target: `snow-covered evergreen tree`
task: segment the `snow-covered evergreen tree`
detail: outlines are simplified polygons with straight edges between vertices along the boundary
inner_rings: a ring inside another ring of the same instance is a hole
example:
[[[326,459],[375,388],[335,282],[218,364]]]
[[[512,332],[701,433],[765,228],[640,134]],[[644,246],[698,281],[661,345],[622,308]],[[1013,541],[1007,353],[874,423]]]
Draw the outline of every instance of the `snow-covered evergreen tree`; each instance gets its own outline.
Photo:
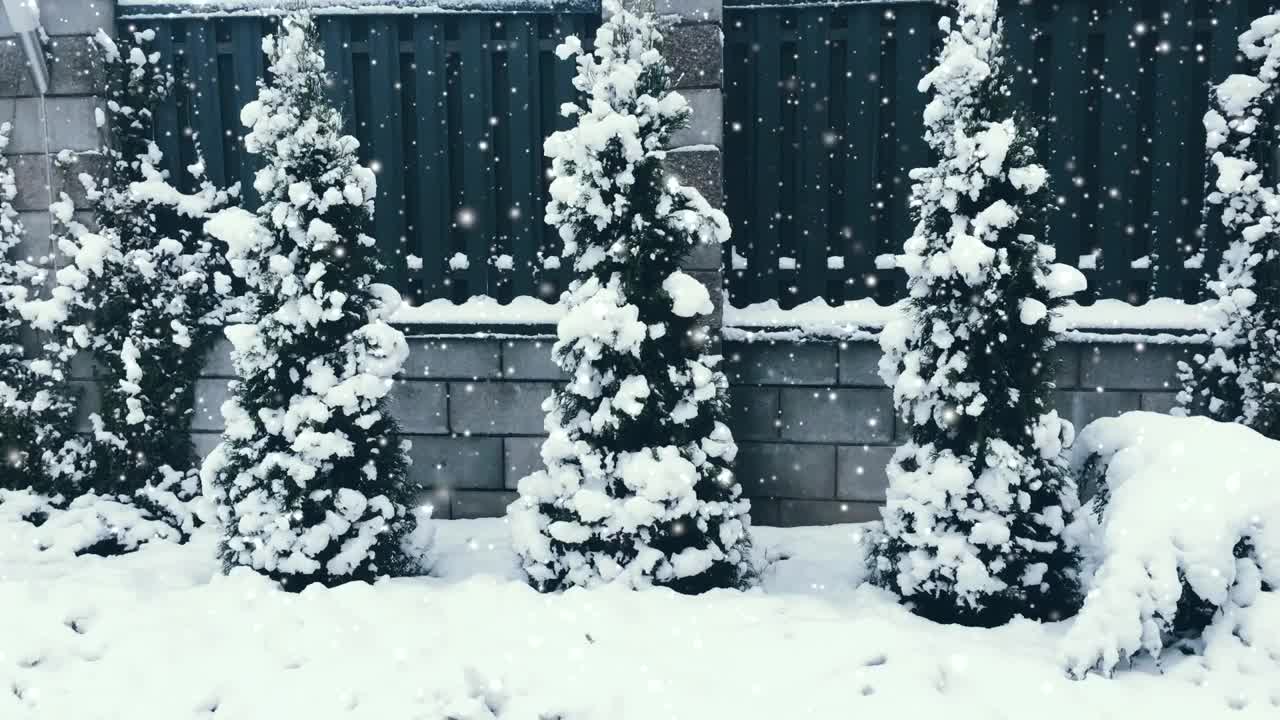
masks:
[[[543,591],[613,582],[637,587],[656,583],[685,593],[742,584],[748,576],[748,508],[730,467],[737,449],[724,418],[727,380],[717,368],[721,357],[709,354],[706,317],[713,309],[707,288],[678,267],[697,242],[724,242],[729,236],[728,220],[695,190],[663,177],[662,163],[671,134],[690,119],[687,102],[671,89],[670,70],[661,53],[662,37],[652,17],[633,14],[609,2],[610,17],[596,33],[594,54],[584,51],[577,37],[569,37],[556,51],[561,59],[577,58],[578,74],[573,84],[586,97],[580,105],[567,104],[562,111],[577,119],[575,128],[553,134],[545,145],[554,169],[545,221],[557,227],[575,277],[563,299],[569,310],[559,325],[554,357],[571,379],[544,404],[548,436],[541,453],[547,468],[519,481],[520,498],[508,508],[515,548],[533,585]]]
[[[381,267],[373,239],[362,232],[371,220],[377,183],[371,170],[358,164],[356,139],[342,134],[341,116],[327,99],[324,63],[313,22],[307,14],[283,17],[278,34],[263,41],[274,83],[260,83],[258,98],[242,109],[246,151],[262,156],[265,166],[256,174],[255,187],[263,200],[256,216],[238,208],[221,211],[206,227],[226,245],[231,269],[249,288],[245,312],[251,322],[227,327],[238,378],[222,411],[226,424],[222,444],[208,456],[201,472],[205,493],[216,499],[225,534],[221,552],[226,566],[249,566],[296,590],[314,581],[328,584],[419,572],[429,526],[410,505],[414,493],[405,480],[407,459],[386,399],[409,351],[403,335],[384,321],[399,303],[397,294],[372,282]]]
[[[17,192],[14,175],[2,153],[9,141],[12,126],[8,122],[0,127],[0,447],[4,453],[0,469],[0,489],[31,490],[41,495],[73,497],[81,492],[87,445],[74,434],[75,405],[67,384],[67,362],[69,357],[58,341],[61,320],[66,320],[64,292],[55,288],[47,298],[43,289],[50,283],[52,256],[44,256],[35,264],[15,255],[26,233],[12,204]],[[39,333],[44,345],[37,357],[27,358],[21,338],[25,326]]]
[[[79,176],[94,210],[96,231],[90,232],[71,221],[69,197],[57,203],[73,231],[59,242],[69,262],[56,277],[74,300],[63,328],[70,349],[91,352],[100,381],[101,412],[92,415],[94,472],[86,480],[96,492],[137,503],[189,531],[193,518],[180,503],[193,497],[198,489],[195,454],[188,432],[200,364],[215,335],[220,296],[213,286],[229,287],[230,277],[217,271],[221,258],[201,229],[209,210],[226,202],[226,196],[205,180],[196,195],[180,194],[156,167],[163,158],[154,141],[153,111],[168,98],[173,81],[150,46],[153,30],[124,33],[115,41],[100,31],[94,40],[107,74],[107,111],[116,143],[102,150],[110,164],[102,177]],[[200,182],[202,169],[198,163],[190,169]]]
[[[1178,397],[1181,411],[1248,426],[1272,438],[1280,439],[1280,202],[1274,185],[1265,184],[1263,177],[1277,132],[1269,120],[1280,76],[1280,13],[1258,19],[1238,39],[1243,56],[1260,64],[1255,74],[1233,74],[1211,90],[1210,107],[1204,118],[1210,184],[1205,206],[1205,223],[1221,225],[1227,244],[1215,276],[1207,278],[1206,288],[1217,323],[1211,334],[1211,349],[1180,365],[1181,392]]]
[[[910,439],[891,459],[884,533],[872,554],[875,582],[900,594],[917,613],[938,621],[998,625],[1017,614],[1045,619],[1069,610],[1078,600],[1075,553],[1063,539],[1063,530],[1079,506],[1063,455],[1074,429],[1049,408],[1058,305],[1085,285],[1079,271],[1053,263],[1054,249],[1037,241],[1048,205],[1046,170],[1034,161],[1035,128],[1009,107],[1008,76],[1002,63],[1002,27],[995,0],[959,0],[957,19],[943,18],[939,26],[947,35],[936,66],[921,81],[920,90],[934,93],[925,111],[926,139],[940,161],[935,166],[913,170],[912,208],[918,223],[897,262],[907,273],[910,298],[908,316],[884,329],[881,374],[893,388],[895,405],[910,427]]]

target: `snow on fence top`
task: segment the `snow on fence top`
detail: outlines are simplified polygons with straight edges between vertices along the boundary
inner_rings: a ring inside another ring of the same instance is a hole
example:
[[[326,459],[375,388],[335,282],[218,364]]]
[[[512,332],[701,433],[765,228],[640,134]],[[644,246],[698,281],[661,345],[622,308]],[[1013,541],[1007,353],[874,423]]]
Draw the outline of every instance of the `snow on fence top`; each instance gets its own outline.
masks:
[[[307,0],[306,7],[314,13],[331,15],[350,14],[377,14],[550,13],[577,13],[600,12],[600,0]],[[200,16],[273,15],[286,13],[297,3],[290,0],[117,0],[118,14],[123,19],[147,19]]]

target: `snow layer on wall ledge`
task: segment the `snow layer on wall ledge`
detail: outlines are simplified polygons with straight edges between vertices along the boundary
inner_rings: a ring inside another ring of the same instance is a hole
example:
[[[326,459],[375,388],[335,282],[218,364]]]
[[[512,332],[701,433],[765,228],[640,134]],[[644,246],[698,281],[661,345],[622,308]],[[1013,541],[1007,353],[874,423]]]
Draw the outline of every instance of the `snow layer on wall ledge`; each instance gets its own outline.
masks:
[[[775,300],[739,308],[727,307],[724,316],[726,339],[745,341],[825,339],[874,340],[879,330],[900,314],[904,306],[902,302],[884,307],[867,298],[833,306],[818,298],[790,309],[781,309]],[[1076,342],[1204,343],[1208,332],[1215,324],[1210,304],[1189,304],[1173,299],[1156,299],[1142,305],[1132,305],[1119,300],[1101,300],[1090,306],[1068,305],[1061,310],[1067,329],[1063,339]],[[487,296],[478,296],[460,304],[438,299],[416,306],[402,305],[391,318],[397,324],[526,326],[531,325],[555,325],[563,315],[563,306],[531,297],[518,297],[505,305]]]
[[[302,2],[295,0],[117,0],[117,15],[123,19],[150,19],[199,16],[278,15],[302,6],[317,14],[384,14],[407,13],[411,14],[488,13],[595,13],[600,11],[600,0],[306,0]]]

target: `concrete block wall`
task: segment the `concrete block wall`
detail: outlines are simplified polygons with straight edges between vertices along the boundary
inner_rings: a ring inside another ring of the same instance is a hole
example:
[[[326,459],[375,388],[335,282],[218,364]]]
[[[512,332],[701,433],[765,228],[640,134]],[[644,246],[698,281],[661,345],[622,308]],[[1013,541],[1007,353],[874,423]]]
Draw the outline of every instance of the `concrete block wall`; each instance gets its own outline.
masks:
[[[876,372],[881,354],[875,342],[725,343],[726,366],[731,385],[732,427],[740,447],[737,465],[738,478],[753,501],[753,516],[757,524],[790,526],[877,520],[887,485],[885,468],[895,448],[906,439],[907,426],[892,412],[891,395]],[[1166,411],[1174,405],[1176,363],[1189,349],[1177,345],[1109,344],[1061,344],[1057,358],[1055,406],[1080,429],[1095,419],[1134,410]]]

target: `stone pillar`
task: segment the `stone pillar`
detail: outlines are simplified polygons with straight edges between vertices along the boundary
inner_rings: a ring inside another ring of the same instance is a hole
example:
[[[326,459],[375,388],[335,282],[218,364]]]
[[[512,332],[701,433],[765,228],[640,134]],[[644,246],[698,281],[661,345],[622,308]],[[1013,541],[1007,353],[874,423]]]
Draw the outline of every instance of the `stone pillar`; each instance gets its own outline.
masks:
[[[97,174],[102,162],[100,150],[106,137],[97,122],[97,111],[102,108],[103,71],[88,41],[101,27],[112,33],[114,3],[110,0],[40,0],[41,23],[49,38],[45,44],[50,89],[42,99],[32,80],[23,48],[0,11],[0,122],[12,123],[10,142],[5,152],[14,171],[18,193],[15,204],[27,233],[21,252],[24,257],[38,257],[50,254],[50,198],[56,200],[63,191],[74,199],[80,222],[89,223],[84,191],[76,177],[82,172]],[[60,168],[51,160],[64,150],[77,154],[79,161],[69,168]]]
[[[691,124],[674,137],[666,165],[668,173],[701,192],[712,206],[723,209],[724,198],[722,172],[723,124],[723,55],[722,0],[632,0],[641,6],[647,2],[659,15],[675,23],[666,31],[668,60],[674,71],[676,88],[687,100],[693,112]],[[699,247],[685,263],[684,269],[705,284],[710,291],[716,310],[710,320],[713,330],[719,330],[726,301],[721,247],[713,245]]]

